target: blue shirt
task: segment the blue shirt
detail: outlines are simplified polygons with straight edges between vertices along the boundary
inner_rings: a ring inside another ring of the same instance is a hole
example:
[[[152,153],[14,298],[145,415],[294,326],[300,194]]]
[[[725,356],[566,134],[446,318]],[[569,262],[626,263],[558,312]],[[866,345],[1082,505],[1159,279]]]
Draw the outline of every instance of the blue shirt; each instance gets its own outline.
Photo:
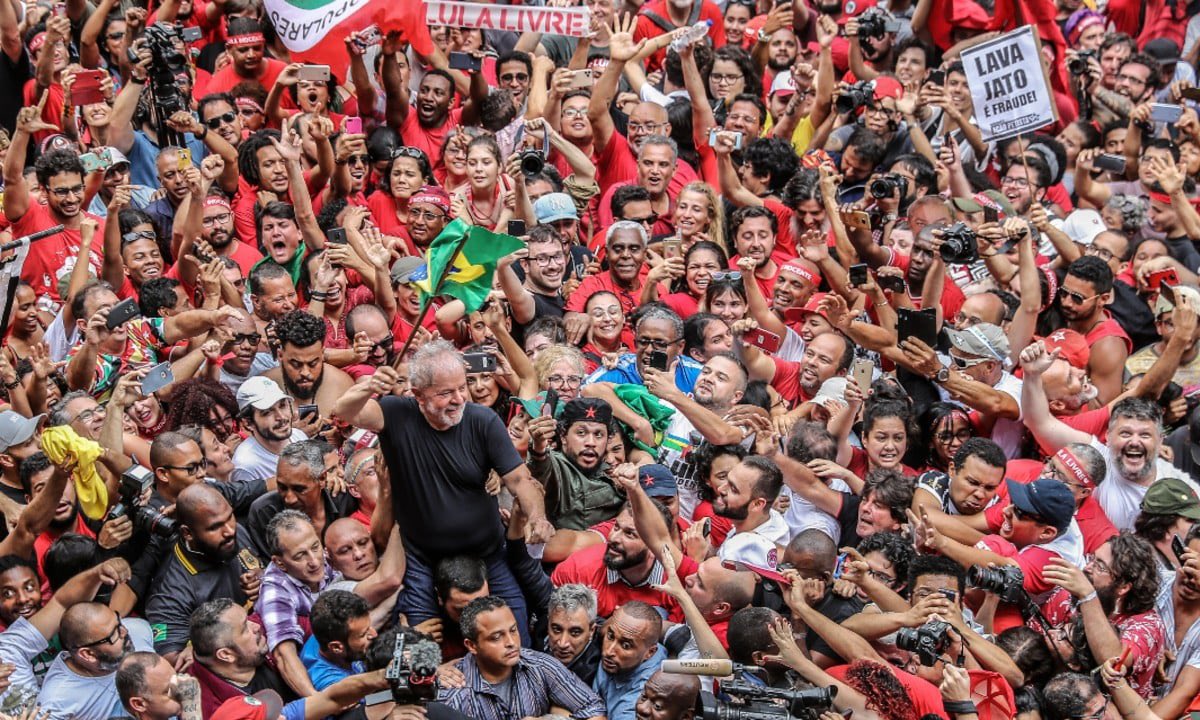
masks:
[[[633,720],[636,716],[635,706],[642,692],[642,688],[659,668],[666,657],[666,650],[660,644],[653,655],[624,676],[616,676],[608,674],[601,663],[593,683],[593,688],[605,703],[608,720]]]
[[[151,141],[141,129],[134,132],[134,141],[130,151],[126,154],[130,162],[130,182],[135,185],[143,185],[151,187],[160,187],[156,162],[161,149]],[[207,149],[204,143],[190,133],[185,135],[185,141],[191,152],[193,164],[198,167],[201,161],[207,155]]]
[[[319,644],[315,636],[310,636],[302,648],[300,658],[308,672],[312,684],[317,691],[321,691],[333,684],[351,675],[366,672],[365,665],[358,661],[353,662],[350,669],[344,668],[325,658],[320,652]]]
[[[132,188],[131,199],[131,206],[135,209],[143,209],[153,202],[154,188],[143,186],[135,185]],[[98,217],[104,218],[107,217],[107,205],[98,193],[92,201],[87,209],[88,212]]]
[[[637,366],[637,356],[631,352],[620,356],[616,366],[611,371],[601,366],[585,380],[585,384],[597,382],[607,382],[617,384],[633,384],[640,385],[645,384]],[[676,385],[681,392],[691,393],[702,369],[702,365],[690,357],[683,355],[678,355],[675,376]]]

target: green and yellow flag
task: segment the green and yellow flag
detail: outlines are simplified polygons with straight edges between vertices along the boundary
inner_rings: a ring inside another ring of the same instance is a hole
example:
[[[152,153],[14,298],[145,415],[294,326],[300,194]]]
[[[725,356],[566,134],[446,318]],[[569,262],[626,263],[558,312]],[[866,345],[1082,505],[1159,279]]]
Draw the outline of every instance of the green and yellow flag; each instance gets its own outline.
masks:
[[[515,237],[491,232],[482,227],[469,225],[459,218],[447,225],[430,246],[426,254],[426,271],[424,279],[415,280],[422,304],[439,295],[448,295],[463,301],[468,313],[477,311],[491,290],[497,261],[502,257],[523,248],[525,243]],[[435,288],[436,284],[453,256],[453,265],[440,286]],[[455,254],[461,243],[461,249]]]

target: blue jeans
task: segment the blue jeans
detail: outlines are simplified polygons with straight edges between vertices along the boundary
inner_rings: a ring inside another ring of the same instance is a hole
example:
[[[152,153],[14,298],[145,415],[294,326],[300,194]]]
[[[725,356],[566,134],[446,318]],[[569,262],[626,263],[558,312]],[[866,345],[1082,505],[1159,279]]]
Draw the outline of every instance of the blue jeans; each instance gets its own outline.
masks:
[[[439,600],[436,593],[433,568],[423,559],[410,552],[407,557],[407,567],[404,579],[404,587],[397,600],[397,611],[405,614],[410,626],[414,627],[421,622],[441,615]],[[487,580],[490,594],[504,599],[512,610],[518,624],[523,647],[531,649],[531,639],[528,627],[528,611],[525,597],[506,562],[504,550],[500,549],[483,559],[487,567]]]

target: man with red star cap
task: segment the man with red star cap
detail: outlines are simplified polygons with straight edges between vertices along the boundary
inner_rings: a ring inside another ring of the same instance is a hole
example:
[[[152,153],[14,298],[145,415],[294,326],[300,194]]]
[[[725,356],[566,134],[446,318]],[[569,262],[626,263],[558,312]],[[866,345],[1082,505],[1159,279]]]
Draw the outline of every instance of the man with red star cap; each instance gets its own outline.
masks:
[[[529,423],[530,438],[529,463],[531,474],[545,487],[547,515],[556,527],[574,530],[586,530],[591,525],[614,518],[625,501],[605,475],[608,467],[604,460],[609,438],[613,412],[610,405],[602,399],[580,397],[564,404],[557,420],[551,413],[535,418]],[[550,449],[557,444],[560,450]]]

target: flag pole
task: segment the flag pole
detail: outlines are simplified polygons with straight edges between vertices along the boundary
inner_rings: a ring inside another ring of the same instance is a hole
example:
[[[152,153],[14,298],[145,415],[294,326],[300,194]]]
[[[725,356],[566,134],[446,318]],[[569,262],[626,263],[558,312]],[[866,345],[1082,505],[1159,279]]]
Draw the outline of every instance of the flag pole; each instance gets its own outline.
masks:
[[[456,260],[469,238],[471,229],[475,226],[471,225],[455,245],[453,251],[435,284],[431,285],[431,289],[428,302],[424,303],[418,317],[414,323],[412,329],[401,350],[391,364],[393,368],[399,369],[418,332],[421,328],[424,320],[433,304],[433,299],[440,291],[446,279],[452,270]]]

